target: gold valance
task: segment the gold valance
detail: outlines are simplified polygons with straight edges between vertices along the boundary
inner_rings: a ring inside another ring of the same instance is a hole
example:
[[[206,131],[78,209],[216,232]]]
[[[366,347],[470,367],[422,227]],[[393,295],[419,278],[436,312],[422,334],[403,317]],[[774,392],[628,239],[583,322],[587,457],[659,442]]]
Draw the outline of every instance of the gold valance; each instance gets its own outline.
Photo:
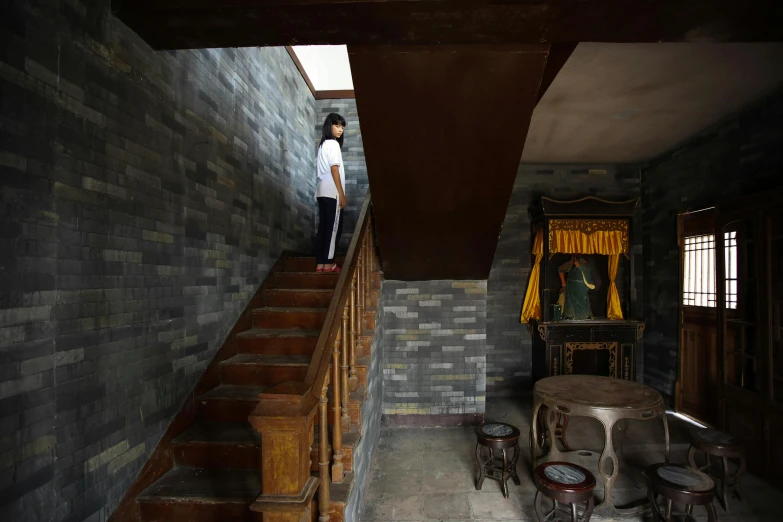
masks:
[[[550,219],[549,224],[549,254],[563,253],[570,254],[580,253],[585,254],[617,255],[622,254],[629,255],[629,245],[628,220],[598,219]]]

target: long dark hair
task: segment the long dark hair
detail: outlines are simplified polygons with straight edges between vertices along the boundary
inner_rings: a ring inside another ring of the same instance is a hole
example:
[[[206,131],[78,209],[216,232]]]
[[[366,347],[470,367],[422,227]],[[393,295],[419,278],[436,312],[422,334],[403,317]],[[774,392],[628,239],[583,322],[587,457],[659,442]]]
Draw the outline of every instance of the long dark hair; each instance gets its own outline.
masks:
[[[346,124],[345,119],[340,115],[336,113],[330,113],[325,119],[322,130],[322,137],[319,146],[329,139],[333,139],[337,141],[341,149],[342,147],[344,134],[339,137],[341,138],[335,138],[332,133],[332,125],[337,124],[341,125],[345,128]]]

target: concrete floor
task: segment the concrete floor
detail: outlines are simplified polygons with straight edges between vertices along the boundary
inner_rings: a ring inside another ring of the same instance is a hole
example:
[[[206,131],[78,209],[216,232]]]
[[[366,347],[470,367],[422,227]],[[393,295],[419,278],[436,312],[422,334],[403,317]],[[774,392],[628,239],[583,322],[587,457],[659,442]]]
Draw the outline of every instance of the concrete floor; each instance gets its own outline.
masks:
[[[530,474],[530,460],[526,445],[532,407],[530,401],[506,399],[488,401],[485,419],[509,423],[521,429],[523,451],[518,464],[521,486],[509,482],[510,498],[504,499],[497,481],[486,479],[481,491],[476,491],[474,483],[477,467],[474,454],[476,441],[473,428],[383,428],[373,459],[370,480],[361,513],[361,521],[478,520],[488,522],[498,520],[536,521],[533,503],[536,490]],[[659,419],[645,422],[630,421],[622,452],[616,447],[620,463],[620,475],[615,483],[613,496],[616,505],[624,505],[644,498],[647,490],[640,471],[645,465],[663,461],[663,427]],[[734,498],[728,514],[715,502],[719,522],[769,522],[783,519],[783,494],[749,473],[743,479],[744,503]],[[598,421],[586,418],[572,418],[567,433],[571,447],[589,451],[589,456],[573,455],[573,461],[587,468],[598,477],[597,463],[603,444],[603,433]],[[673,463],[686,463],[689,424],[669,415]],[[639,522],[651,520],[649,516],[592,516],[591,520],[618,520]],[[693,511],[697,521],[707,520],[704,508],[696,507]],[[598,499],[604,497],[600,482],[595,491]]]

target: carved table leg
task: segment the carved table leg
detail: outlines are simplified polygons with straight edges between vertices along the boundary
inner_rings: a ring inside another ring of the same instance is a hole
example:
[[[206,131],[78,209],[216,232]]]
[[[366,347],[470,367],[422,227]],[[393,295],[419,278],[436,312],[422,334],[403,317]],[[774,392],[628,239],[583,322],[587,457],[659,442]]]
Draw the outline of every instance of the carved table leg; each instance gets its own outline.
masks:
[[[558,414],[555,413],[554,408],[548,408],[546,415],[547,434],[549,441],[549,452],[548,450],[549,460],[562,460],[562,455],[559,449],[556,440]]]
[[[559,437],[563,446],[563,451],[571,451],[566,437],[566,433],[569,420],[569,416],[564,414],[558,414],[559,420]]]
[[[689,448],[688,455],[687,459],[688,458],[689,465],[692,469],[696,470],[699,470],[699,467],[698,467],[695,459],[696,449],[693,445]]]
[[[541,410],[541,404],[534,404],[533,415],[530,428],[530,439],[529,443],[530,447],[531,461],[532,466],[531,471],[534,471],[537,465],[538,431],[537,426],[538,420]]]
[[[612,498],[612,491],[613,485],[619,472],[619,463],[613,446],[612,431],[614,424],[610,419],[599,419],[604,426],[605,436],[605,445],[599,461],[599,473],[604,486],[604,498],[601,507],[605,509],[614,509]],[[607,467],[610,462],[612,466],[612,473],[608,474]]]
[[[507,481],[509,474],[509,465],[507,451],[504,447],[502,450],[503,465],[502,469],[501,484],[503,494],[505,498],[509,498],[509,493],[508,488]]]

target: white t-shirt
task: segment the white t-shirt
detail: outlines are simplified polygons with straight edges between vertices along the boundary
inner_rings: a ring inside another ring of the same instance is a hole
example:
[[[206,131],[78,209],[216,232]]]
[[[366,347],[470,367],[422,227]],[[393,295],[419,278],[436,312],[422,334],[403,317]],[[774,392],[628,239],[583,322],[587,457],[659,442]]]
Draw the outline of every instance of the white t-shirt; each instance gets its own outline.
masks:
[[[318,179],[316,189],[315,197],[328,197],[338,199],[339,193],[332,177],[331,167],[336,164],[339,168],[341,182],[344,193],[346,189],[344,169],[340,146],[336,140],[332,139],[327,139],[319,148],[317,158],[317,173]]]

